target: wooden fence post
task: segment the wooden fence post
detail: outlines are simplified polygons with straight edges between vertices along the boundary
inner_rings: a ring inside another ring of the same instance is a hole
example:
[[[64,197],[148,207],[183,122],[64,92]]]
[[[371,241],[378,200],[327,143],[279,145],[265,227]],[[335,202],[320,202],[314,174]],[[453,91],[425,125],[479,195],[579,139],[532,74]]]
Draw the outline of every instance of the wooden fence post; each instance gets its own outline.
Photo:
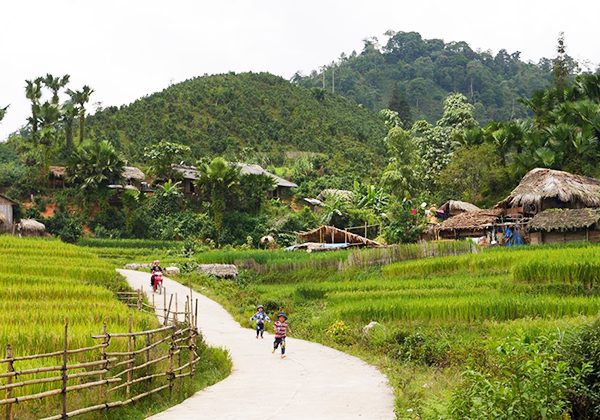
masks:
[[[67,418],[67,389],[68,377],[67,372],[68,350],[68,322],[69,321],[65,320],[64,333],[64,343],[63,358],[63,362],[61,370],[62,374],[62,387],[61,391],[62,399],[62,418],[65,419]]]
[[[147,346],[146,354],[146,363],[150,362],[150,349],[149,347],[151,343],[150,334],[148,334],[150,333],[146,334],[146,348]],[[149,376],[150,374],[150,365],[148,365],[146,369],[146,376]],[[151,382],[151,378],[147,381],[150,382]]]
[[[9,360],[7,366],[7,372],[14,372],[14,368],[13,353],[11,344],[7,344],[6,351],[6,356]],[[6,409],[6,420],[13,420],[12,403],[8,403]],[[12,388],[7,388],[6,395],[6,399],[12,398]],[[7,384],[12,384],[13,380],[13,376],[7,376]]]
[[[171,332],[171,342],[169,350],[169,364],[168,371],[169,389],[170,395],[172,392],[174,378],[173,365],[173,355],[175,344],[174,342],[175,338],[175,334],[176,330],[175,326],[174,326]]]
[[[142,309],[142,304],[141,291],[141,287],[137,292],[137,309],[140,310]]]
[[[128,337],[127,348],[128,356],[126,357],[132,358],[132,354],[130,354],[132,351],[132,338],[131,334],[133,331],[133,316],[134,315],[130,314],[129,319],[129,326],[128,331],[130,334]],[[134,363],[132,360],[129,364],[129,369],[127,373],[127,377],[126,394],[127,398],[129,398],[130,392],[130,383],[132,379],[132,370],[130,370],[134,367]]]
[[[103,324],[103,332],[104,338],[102,339],[102,343],[105,347],[101,349],[102,360],[107,360],[107,348],[109,343],[109,339],[107,333],[107,326],[106,321]],[[108,383],[104,386],[100,387],[100,398],[106,405],[107,401],[107,395]],[[100,377],[101,381],[107,379],[106,371]],[[106,364],[102,366],[104,370],[108,370],[108,365]]]
[[[163,288],[163,306],[164,316],[163,318],[164,322],[165,327],[166,325],[166,321],[168,316],[167,313],[167,297],[166,288]]]

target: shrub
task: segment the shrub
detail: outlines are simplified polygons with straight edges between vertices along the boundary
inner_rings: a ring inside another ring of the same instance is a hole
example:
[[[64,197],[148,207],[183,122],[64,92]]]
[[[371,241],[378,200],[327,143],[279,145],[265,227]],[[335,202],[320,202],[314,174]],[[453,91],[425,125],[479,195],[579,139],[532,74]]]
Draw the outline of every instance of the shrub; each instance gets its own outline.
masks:
[[[420,331],[410,333],[403,331],[397,331],[394,336],[394,340],[397,345],[394,355],[401,360],[411,362],[422,364],[429,366],[445,366],[447,363],[448,354],[450,347],[448,341],[432,337],[427,336]]]
[[[344,344],[348,345],[354,343],[355,339],[351,333],[350,327],[341,320],[337,320],[328,327],[325,332],[326,336],[333,340],[335,342],[339,344]]]
[[[572,417],[578,419],[600,419],[600,319],[591,325],[586,326],[581,330],[576,333],[569,336],[565,341],[562,352],[572,375],[580,375],[578,380],[571,390],[569,398],[572,410]]]
[[[533,342],[517,337],[508,337],[496,350],[496,357],[487,369],[470,369],[463,373],[464,383],[455,393],[451,405],[451,414],[453,418],[462,419],[532,419],[536,418],[549,419],[561,418],[568,409],[568,390],[577,381],[569,370],[566,362],[560,360],[559,354],[556,350],[557,338],[549,338],[541,337]]]
[[[80,239],[83,230],[81,221],[68,213],[63,211],[57,211],[52,217],[44,221],[48,232],[57,236],[64,242],[75,243]]]

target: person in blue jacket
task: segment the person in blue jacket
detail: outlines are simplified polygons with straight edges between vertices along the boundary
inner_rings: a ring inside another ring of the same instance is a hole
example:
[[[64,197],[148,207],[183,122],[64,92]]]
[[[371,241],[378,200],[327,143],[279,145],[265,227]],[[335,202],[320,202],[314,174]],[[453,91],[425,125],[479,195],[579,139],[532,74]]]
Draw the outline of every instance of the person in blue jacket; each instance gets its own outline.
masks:
[[[258,305],[257,312],[250,318],[250,322],[256,320],[256,339],[260,338],[265,338],[263,337],[264,329],[264,325],[265,321],[267,322],[271,322],[270,318],[269,318],[264,311],[264,305]]]

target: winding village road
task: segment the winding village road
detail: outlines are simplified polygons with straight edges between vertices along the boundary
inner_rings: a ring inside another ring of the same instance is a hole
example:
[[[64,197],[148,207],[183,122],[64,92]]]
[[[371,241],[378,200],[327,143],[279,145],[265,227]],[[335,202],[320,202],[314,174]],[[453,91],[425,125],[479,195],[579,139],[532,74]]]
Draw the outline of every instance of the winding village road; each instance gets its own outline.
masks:
[[[255,339],[253,331],[240,326],[222,306],[200,294],[194,294],[194,299],[198,298],[198,325],[208,345],[228,349],[233,363],[232,374],[222,381],[197,393],[182,403],[152,417],[154,419],[182,420],[187,419],[222,419],[241,420],[264,419],[308,420],[391,419],[395,418],[393,393],[385,376],[375,368],[357,358],[321,345],[293,338],[287,338],[287,359],[281,359],[278,353],[272,354],[272,336],[265,334],[265,340]],[[149,274],[141,272],[128,270],[119,270],[133,288],[149,289]],[[168,294],[177,293],[179,308],[183,308],[189,289],[181,284],[165,277],[164,285]],[[162,299],[158,299],[156,310],[162,312]],[[293,329],[293,318],[289,321]]]

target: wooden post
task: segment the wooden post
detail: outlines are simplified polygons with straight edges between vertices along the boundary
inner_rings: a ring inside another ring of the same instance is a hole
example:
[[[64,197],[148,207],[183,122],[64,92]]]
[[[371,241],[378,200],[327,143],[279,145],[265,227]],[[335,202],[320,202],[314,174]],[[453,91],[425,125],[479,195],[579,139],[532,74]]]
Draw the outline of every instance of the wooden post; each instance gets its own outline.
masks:
[[[146,334],[146,347],[149,347],[151,343],[150,334]],[[146,362],[147,364],[150,360],[150,350],[151,349],[147,348],[146,353]],[[146,376],[149,376],[150,374],[150,365],[148,365],[146,369]],[[150,383],[151,379],[151,377],[149,380]]]
[[[103,324],[103,333],[104,337],[102,343],[106,346],[101,349],[102,359],[105,360],[107,359],[107,355],[106,355],[108,343],[109,343],[109,339],[107,335],[107,326],[106,321]],[[108,383],[104,386],[100,387],[100,398],[104,403],[108,403],[106,399],[107,395]],[[106,379],[107,374],[102,374],[100,379]],[[108,366],[106,363],[103,368],[107,370]]]
[[[67,418],[67,387],[68,377],[67,373],[68,345],[68,321],[65,320],[64,333],[64,343],[63,360],[63,364],[61,369],[62,375],[62,387],[61,391],[62,401],[62,418],[65,419]]]
[[[130,383],[132,379],[132,372],[130,369],[127,373],[127,377],[126,394],[129,399],[130,391]],[[132,337],[130,334],[128,337],[127,347],[127,351],[128,353],[133,351],[132,348]],[[132,314],[130,314],[129,319],[129,325],[128,332],[132,334],[133,326],[133,318]],[[129,369],[133,368],[134,367],[134,363],[133,361],[129,363]],[[131,355],[126,356],[132,358]]]
[[[177,293],[175,293],[175,314],[176,316],[174,317],[175,323],[176,325],[176,321],[178,318],[178,300]]]
[[[12,348],[11,344],[7,344],[6,351],[6,355],[7,359],[10,359],[7,364],[7,372],[14,372],[14,365]],[[6,409],[6,420],[13,420],[12,403],[8,403]],[[12,398],[12,388],[8,388],[6,391],[6,399]],[[7,376],[7,384],[12,384],[13,380],[13,376]]]
[[[141,289],[138,289],[137,300],[137,309],[140,310],[142,309],[142,304],[141,306],[142,301],[141,296]]]
[[[166,325],[166,321],[168,316],[167,311],[167,297],[166,290],[167,289],[163,288],[163,302],[164,320],[165,324],[163,325]]]
[[[170,311],[173,297],[172,293],[169,301],[168,310],[167,308],[165,312],[164,325],[166,326],[168,324],[169,316]]]
[[[173,383],[174,379],[173,364],[173,355],[175,344],[174,344],[176,328],[174,327],[171,332],[171,342],[169,350],[169,363],[168,372],[169,388],[169,392],[172,393]]]

